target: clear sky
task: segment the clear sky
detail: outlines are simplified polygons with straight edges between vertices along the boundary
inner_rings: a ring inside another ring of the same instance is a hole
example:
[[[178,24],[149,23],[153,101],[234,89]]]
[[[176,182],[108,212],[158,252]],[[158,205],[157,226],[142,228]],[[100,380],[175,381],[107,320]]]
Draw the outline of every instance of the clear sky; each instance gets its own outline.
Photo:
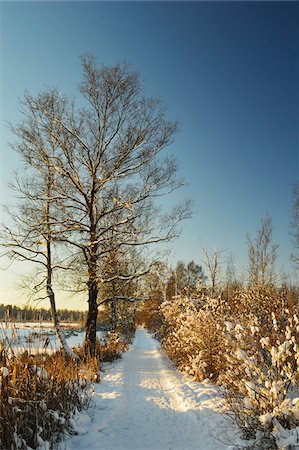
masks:
[[[113,64],[126,59],[143,76],[146,94],[160,96],[168,106],[170,119],[179,119],[180,130],[171,149],[180,162],[180,175],[185,177],[189,185],[177,197],[191,196],[195,203],[195,213],[192,220],[186,223],[180,239],[173,245],[173,261],[180,260],[201,262],[201,244],[209,248],[227,249],[226,255],[233,254],[239,270],[245,269],[247,264],[246,233],[254,234],[262,217],[268,214],[272,216],[275,228],[274,239],[280,246],[280,263],[289,271],[288,257],[291,251],[290,230],[292,199],[292,187],[298,178],[299,166],[298,160],[299,78],[298,67],[299,35],[299,4],[295,2],[69,2],[1,2],[1,163],[2,202],[11,200],[5,183],[18,163],[16,156],[8,146],[8,141],[13,140],[3,122],[20,120],[17,100],[27,90],[34,94],[45,87],[56,86],[65,93],[75,94],[81,75],[79,56],[87,51],[95,55],[100,63]],[[11,290],[13,273],[12,269],[3,275],[0,302],[13,299]]]

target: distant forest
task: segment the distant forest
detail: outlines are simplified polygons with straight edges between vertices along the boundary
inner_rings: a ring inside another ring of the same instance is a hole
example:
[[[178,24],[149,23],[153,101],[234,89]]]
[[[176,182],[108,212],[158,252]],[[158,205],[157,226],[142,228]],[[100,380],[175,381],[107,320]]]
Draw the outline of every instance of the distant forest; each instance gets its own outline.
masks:
[[[0,304],[0,321],[14,320],[19,321],[52,321],[51,311],[50,309],[40,308],[35,308],[31,306],[20,307],[12,305],[8,305]],[[58,309],[57,314],[61,321],[85,321],[86,317],[86,312],[82,311],[62,309]]]

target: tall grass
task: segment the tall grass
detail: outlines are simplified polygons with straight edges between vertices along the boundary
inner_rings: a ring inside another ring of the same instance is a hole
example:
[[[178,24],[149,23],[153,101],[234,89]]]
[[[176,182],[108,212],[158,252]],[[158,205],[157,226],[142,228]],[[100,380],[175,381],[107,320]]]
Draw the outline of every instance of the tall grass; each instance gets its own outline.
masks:
[[[76,433],[73,427],[72,417],[76,411],[88,407],[91,398],[90,394],[91,382],[98,378],[98,359],[88,359],[83,362],[73,361],[60,352],[53,352],[48,346],[46,354],[42,346],[34,346],[32,341],[27,348],[19,345],[22,341],[16,329],[5,335],[3,328],[0,344],[0,448],[5,450],[24,449],[28,447],[35,449],[47,441],[50,449],[55,448],[65,432]]]
[[[120,356],[126,351],[134,333],[125,336],[125,341],[116,333],[110,333],[105,342],[97,341],[95,358],[86,357],[83,346],[73,349],[81,359],[75,361],[53,348],[50,339],[35,332],[27,335],[25,340],[14,324],[9,324],[0,328],[0,449],[13,450],[37,449],[45,444],[46,448],[53,449],[57,448],[65,433],[76,434],[72,418],[75,413],[89,406],[92,396],[92,383],[100,381],[99,366],[101,361],[112,361]]]

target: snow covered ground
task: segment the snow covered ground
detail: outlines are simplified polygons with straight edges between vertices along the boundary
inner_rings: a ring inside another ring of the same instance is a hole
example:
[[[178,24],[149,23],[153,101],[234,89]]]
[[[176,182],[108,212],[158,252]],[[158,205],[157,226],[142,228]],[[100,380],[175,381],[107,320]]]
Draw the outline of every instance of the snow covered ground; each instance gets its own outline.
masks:
[[[27,350],[31,355],[38,351],[50,353],[59,349],[59,343],[51,322],[26,322],[8,323],[0,322],[0,342],[4,343],[7,348],[12,348],[14,352],[23,351]],[[72,347],[82,344],[84,340],[85,333],[82,331],[77,331],[78,323],[66,323],[61,325],[65,333],[69,346]]]
[[[102,375],[102,382],[95,386],[93,407],[75,416],[75,425],[79,435],[66,438],[61,448],[69,450],[91,450],[95,449],[108,450],[214,450],[233,449],[237,442],[237,432],[220,412],[221,400],[214,387],[208,384],[196,383],[179,373],[161,350],[157,341],[150,336],[145,329],[139,328],[129,351],[118,361],[112,365],[106,366],[106,370]]]

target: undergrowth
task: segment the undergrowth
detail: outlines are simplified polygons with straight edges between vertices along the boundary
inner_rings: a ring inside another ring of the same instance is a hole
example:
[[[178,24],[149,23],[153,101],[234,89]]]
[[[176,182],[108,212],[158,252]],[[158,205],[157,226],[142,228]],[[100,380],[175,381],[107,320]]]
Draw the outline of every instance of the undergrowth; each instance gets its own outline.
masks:
[[[176,297],[161,304],[160,310],[163,317],[163,323],[159,331],[162,337],[162,346],[170,357],[180,369],[192,375],[199,381],[208,379],[225,388],[223,392],[228,414],[232,416],[242,430],[242,436],[257,442],[264,442],[258,448],[284,449],[284,442],[298,445],[299,425],[299,340],[298,291],[272,286],[256,286],[248,288],[240,286],[228,296],[221,293],[214,298],[191,299],[186,297]]]
[[[103,343],[97,340],[97,353],[95,358],[91,358],[85,355],[82,346],[74,349],[80,357],[80,361],[75,361],[61,352],[51,350],[50,345],[45,349],[41,343],[34,347],[32,341],[26,351],[21,345],[22,340],[13,326],[8,336],[2,328],[0,344],[0,448],[7,450],[19,450],[36,449],[46,445],[51,449],[55,449],[65,433],[76,434],[72,418],[76,412],[88,407],[92,397],[92,383],[100,381],[99,367],[101,361],[111,361],[119,357],[128,348],[128,344],[122,341],[116,333],[111,333]]]
[[[88,407],[90,399],[89,391],[90,383],[94,375],[94,360],[83,364],[71,360],[58,351],[52,355],[44,355],[40,354],[30,355],[26,352],[11,356],[5,354],[5,349],[2,349],[2,358],[0,374],[0,447],[8,450],[32,448],[36,449],[45,441],[49,442],[50,448],[55,446],[65,432],[74,433],[71,418],[76,411]]]

